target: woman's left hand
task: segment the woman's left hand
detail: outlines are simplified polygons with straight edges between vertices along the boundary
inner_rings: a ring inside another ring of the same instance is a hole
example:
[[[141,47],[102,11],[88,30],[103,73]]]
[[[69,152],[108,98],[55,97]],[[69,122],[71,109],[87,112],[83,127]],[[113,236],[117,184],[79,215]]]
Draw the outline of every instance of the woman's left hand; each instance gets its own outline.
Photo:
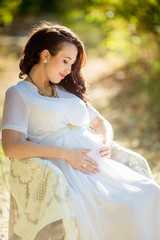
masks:
[[[99,153],[101,156],[101,157],[105,157],[106,159],[110,159],[111,155],[111,142],[110,144],[106,144],[106,140],[102,141],[104,142],[104,146],[100,148]]]

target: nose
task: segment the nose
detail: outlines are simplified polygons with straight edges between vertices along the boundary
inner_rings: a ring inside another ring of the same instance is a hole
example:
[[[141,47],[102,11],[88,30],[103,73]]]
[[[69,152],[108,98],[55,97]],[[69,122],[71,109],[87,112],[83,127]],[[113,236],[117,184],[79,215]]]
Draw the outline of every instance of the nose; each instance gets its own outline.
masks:
[[[69,74],[71,71],[71,66],[67,66],[64,71],[65,71],[66,74]]]

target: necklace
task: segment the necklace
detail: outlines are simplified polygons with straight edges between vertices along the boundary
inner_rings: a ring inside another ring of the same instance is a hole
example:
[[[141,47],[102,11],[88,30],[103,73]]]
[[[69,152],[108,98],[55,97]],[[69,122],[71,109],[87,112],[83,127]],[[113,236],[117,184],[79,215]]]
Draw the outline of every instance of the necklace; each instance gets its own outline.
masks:
[[[53,83],[52,88],[52,94],[50,95],[47,94],[42,92],[39,88],[38,90],[38,93],[43,96],[50,97],[59,98],[58,93],[57,93],[55,85]],[[28,76],[31,82],[38,88],[35,84],[33,80],[32,79],[28,73]]]

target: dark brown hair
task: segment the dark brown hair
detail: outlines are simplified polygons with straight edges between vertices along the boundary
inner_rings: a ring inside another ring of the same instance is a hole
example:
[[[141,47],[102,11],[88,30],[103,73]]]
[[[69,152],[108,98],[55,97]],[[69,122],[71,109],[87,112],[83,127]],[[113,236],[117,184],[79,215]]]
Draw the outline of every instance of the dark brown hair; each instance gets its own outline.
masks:
[[[88,98],[87,97],[86,87],[86,83],[81,72],[81,68],[85,66],[86,62],[86,56],[83,44],[79,38],[68,28],[64,26],[57,24],[56,25],[49,22],[42,22],[39,26],[35,28],[28,40],[23,49],[23,55],[20,61],[19,67],[21,71],[19,75],[20,78],[23,79],[25,74],[28,75],[32,67],[39,62],[40,58],[40,54],[45,48],[49,51],[51,55],[55,56],[61,48],[63,43],[65,42],[74,44],[78,50],[76,61],[72,66],[71,73],[64,78],[58,85],[62,86],[64,88],[68,91],[76,95],[80,98],[87,103]]]

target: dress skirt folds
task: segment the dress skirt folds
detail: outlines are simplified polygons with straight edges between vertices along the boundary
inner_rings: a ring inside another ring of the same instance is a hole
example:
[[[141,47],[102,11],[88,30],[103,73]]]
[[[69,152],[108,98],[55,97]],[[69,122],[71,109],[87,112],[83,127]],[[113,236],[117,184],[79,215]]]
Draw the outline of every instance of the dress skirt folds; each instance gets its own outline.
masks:
[[[9,181],[11,188],[11,198],[10,227],[9,240],[40,240],[44,239],[49,240],[126,240],[160,240],[160,188],[154,181],[146,160],[140,155],[122,147],[113,142],[111,159],[106,159],[100,156],[99,149],[104,146],[102,136],[92,132],[89,129],[90,122],[99,114],[90,104],[87,107],[84,102],[76,96],[56,86],[60,98],[47,98],[38,94],[37,88],[29,82],[22,81],[7,90],[3,114],[2,129],[11,129],[22,132],[33,142],[39,144],[69,148],[92,149],[87,155],[96,161],[99,165],[100,173],[87,175],[73,168],[63,159],[43,159],[39,158],[23,159],[20,160],[16,159],[11,160]],[[75,125],[74,129],[70,128],[68,124]]]

